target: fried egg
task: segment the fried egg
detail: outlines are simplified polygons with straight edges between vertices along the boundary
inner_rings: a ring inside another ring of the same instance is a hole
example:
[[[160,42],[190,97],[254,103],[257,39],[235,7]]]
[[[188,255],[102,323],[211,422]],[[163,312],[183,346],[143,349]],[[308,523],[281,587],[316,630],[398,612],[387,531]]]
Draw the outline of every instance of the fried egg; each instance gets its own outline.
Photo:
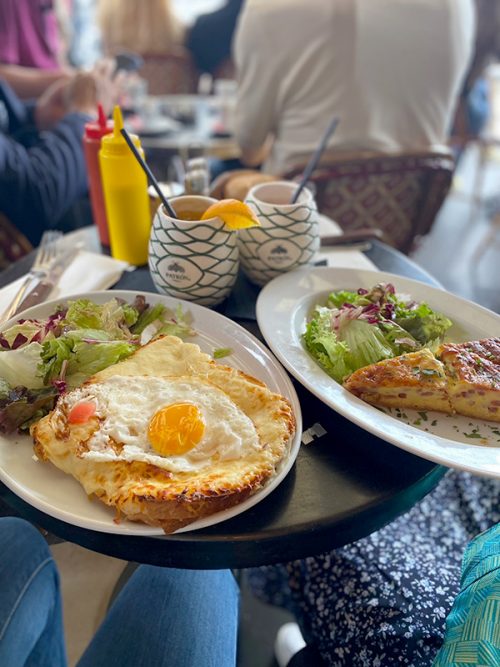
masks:
[[[259,438],[252,420],[218,387],[198,377],[163,377],[114,375],[101,382],[89,383],[69,393],[61,405],[71,423],[71,415],[76,414],[79,422],[81,414],[96,418],[96,430],[92,433],[80,455],[89,461],[99,462],[110,461],[145,462],[173,472],[190,472],[202,469],[216,462],[235,460],[249,455],[260,448]]]

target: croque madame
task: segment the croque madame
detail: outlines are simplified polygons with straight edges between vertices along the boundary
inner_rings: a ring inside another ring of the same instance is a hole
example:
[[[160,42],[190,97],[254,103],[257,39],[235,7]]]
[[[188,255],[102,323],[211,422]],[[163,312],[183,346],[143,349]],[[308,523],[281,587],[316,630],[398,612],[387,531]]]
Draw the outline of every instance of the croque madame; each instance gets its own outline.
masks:
[[[201,518],[236,505],[260,489],[276,472],[278,465],[285,455],[295,428],[295,419],[288,400],[270,390],[260,381],[228,366],[216,363],[195,344],[185,343],[175,336],[164,336],[140,348],[129,358],[96,374],[81,386],[61,396],[52,412],[31,427],[35,451],[39,459],[50,462],[79,481],[87,494],[116,509],[116,516],[160,527],[170,533]]]

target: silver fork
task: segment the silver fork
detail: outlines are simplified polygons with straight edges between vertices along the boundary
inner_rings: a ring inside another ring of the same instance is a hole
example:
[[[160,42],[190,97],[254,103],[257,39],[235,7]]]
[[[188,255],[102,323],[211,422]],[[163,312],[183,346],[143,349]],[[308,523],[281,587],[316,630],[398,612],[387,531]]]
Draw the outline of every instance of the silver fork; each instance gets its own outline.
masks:
[[[1,317],[0,321],[8,320],[16,311],[19,305],[26,294],[29,288],[35,281],[39,281],[48,275],[49,270],[59,255],[58,241],[62,238],[62,232],[54,230],[50,230],[43,233],[38,250],[31,268],[26,276],[11,303]]]

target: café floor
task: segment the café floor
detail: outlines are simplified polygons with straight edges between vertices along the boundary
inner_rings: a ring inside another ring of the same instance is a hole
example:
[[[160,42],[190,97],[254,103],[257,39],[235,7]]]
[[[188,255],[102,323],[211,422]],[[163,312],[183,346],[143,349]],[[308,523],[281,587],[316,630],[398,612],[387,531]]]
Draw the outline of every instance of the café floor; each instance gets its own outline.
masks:
[[[500,260],[500,229],[479,260],[473,254],[492,226],[482,203],[472,215],[472,192],[478,156],[477,148],[473,146],[464,155],[459,165],[452,190],[431,233],[413,254],[413,259],[428,270],[448,289],[500,313],[500,291],[498,287],[498,264]],[[106,611],[115,586],[127,563],[89,551],[69,543],[59,543],[51,546],[61,572],[64,607],[64,617],[70,667],[75,664]],[[242,605],[240,629],[238,667],[275,667],[273,656],[273,644],[277,629],[291,617],[286,613],[257,601],[248,590],[242,572]],[[484,194],[486,198],[500,193],[500,149],[491,149],[485,173]]]

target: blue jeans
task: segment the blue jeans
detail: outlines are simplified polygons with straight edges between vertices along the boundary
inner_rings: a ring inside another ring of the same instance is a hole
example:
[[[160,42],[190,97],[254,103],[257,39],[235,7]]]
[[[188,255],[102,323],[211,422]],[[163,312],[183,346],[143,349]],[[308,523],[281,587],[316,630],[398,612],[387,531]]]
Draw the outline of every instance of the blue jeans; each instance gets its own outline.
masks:
[[[231,571],[198,571],[167,569],[141,565],[123,588],[78,664],[79,667],[192,667],[199,665],[206,667],[235,667],[239,592]],[[0,518],[0,666],[5,667],[62,667],[67,664],[62,624],[62,609],[57,568],[45,541],[36,529],[23,520],[15,518]]]

